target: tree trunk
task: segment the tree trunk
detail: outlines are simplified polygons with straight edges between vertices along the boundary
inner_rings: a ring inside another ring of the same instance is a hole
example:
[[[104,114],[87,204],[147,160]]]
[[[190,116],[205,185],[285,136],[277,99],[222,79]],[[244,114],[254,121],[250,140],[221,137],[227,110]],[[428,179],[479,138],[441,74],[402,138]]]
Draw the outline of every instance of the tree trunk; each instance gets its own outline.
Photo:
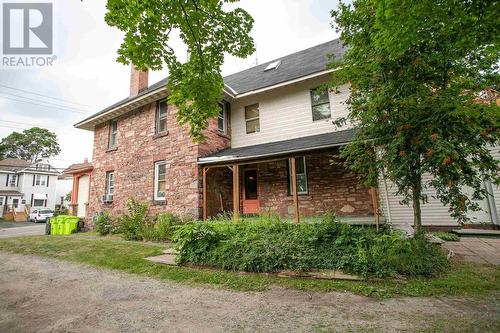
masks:
[[[414,216],[414,228],[416,232],[420,231],[422,223],[421,214],[421,204],[420,206],[421,200],[421,183],[412,187],[412,200]]]

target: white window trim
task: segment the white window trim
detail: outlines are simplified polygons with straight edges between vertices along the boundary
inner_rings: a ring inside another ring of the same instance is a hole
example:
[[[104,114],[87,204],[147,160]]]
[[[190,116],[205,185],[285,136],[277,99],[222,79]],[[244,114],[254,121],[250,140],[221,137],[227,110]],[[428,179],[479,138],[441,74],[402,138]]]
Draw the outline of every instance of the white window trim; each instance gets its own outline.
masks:
[[[304,175],[305,176],[306,186],[306,191],[297,191],[297,194],[301,195],[305,195],[309,193],[309,187],[307,173],[307,168],[306,157],[304,156],[300,156],[295,158],[295,162],[299,158],[303,158],[304,168],[304,173],[296,173],[296,176],[300,175]],[[292,178],[291,165],[290,160],[288,160],[289,174],[289,191],[292,195]]]
[[[167,119],[168,111],[168,104],[166,99],[165,99],[157,102],[156,112],[155,123],[155,132],[156,134],[160,134],[166,132],[167,130],[167,126],[165,126],[165,129],[161,131],[160,130],[159,128],[160,124],[160,120]],[[167,107],[166,110],[165,114],[163,118],[161,118],[160,113],[160,106],[162,102],[165,102]]]
[[[48,176],[47,175],[43,175],[37,174],[35,177],[35,186],[41,186],[46,187],[47,185],[47,180]]]
[[[332,119],[332,113],[330,99],[330,95],[328,89],[326,89],[327,94],[328,98],[328,102],[321,103],[317,104],[313,104],[313,97],[312,99],[314,92],[322,87],[317,87],[310,90],[311,113],[312,121],[314,122],[327,121],[331,119]],[[328,104],[328,107],[330,112],[330,116],[327,118],[325,118],[314,120],[314,113],[313,111],[314,107],[322,105],[325,105],[323,104]]]
[[[218,131],[221,133],[226,134],[227,130],[227,104],[224,102],[218,104],[221,105],[222,109],[221,108],[222,112],[220,113],[219,114],[217,118],[217,123]],[[223,127],[221,130],[219,127],[219,119],[220,119],[222,118],[223,122]],[[222,115],[222,117],[220,116]]]
[[[247,135],[252,134],[259,133],[260,131],[260,104],[258,103],[254,103],[256,104],[251,104],[244,107],[245,128],[245,132]],[[259,115],[256,117],[251,118],[247,119],[246,116],[246,108],[254,105],[257,105],[257,110],[259,111]],[[254,120],[258,120],[259,122],[259,128],[257,131],[248,133],[248,129],[247,126],[248,122],[252,121]]]
[[[13,174],[13,176],[12,174],[9,180],[9,187],[16,187],[17,185],[17,179],[18,175],[17,174]]]
[[[154,200],[157,201],[165,201],[166,199],[166,195],[162,197],[159,197],[158,195],[159,185],[158,187],[159,177],[159,166],[163,165],[167,165],[165,161],[159,161],[154,163]],[[165,181],[166,183],[166,178]]]
[[[114,171],[109,171],[111,172],[106,172],[106,185],[105,194],[108,195],[114,195],[114,188],[115,188],[114,184],[115,182]],[[111,179],[113,184],[111,187]]]

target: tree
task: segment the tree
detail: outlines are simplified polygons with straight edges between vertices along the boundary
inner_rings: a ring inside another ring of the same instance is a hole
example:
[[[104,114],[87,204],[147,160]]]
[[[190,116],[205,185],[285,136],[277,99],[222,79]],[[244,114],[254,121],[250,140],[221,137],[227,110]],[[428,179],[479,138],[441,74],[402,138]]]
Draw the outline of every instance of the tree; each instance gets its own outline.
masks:
[[[0,141],[0,151],[4,158],[18,158],[32,162],[36,162],[41,158],[48,158],[59,154],[61,150],[55,133],[50,132],[49,130],[37,127],[33,127],[33,128],[25,130],[22,133],[14,132]]]
[[[335,123],[340,126],[348,120],[358,131],[357,138],[341,152],[348,167],[359,173],[368,185],[375,186],[381,171],[396,184],[398,193],[404,196],[406,204],[413,203],[415,230],[421,227],[421,203],[427,199],[421,192],[431,185],[442,203],[450,205],[450,214],[461,222],[467,221],[466,211],[480,209],[474,200],[482,199],[487,194],[482,185],[484,179],[499,184],[499,167],[487,148],[498,143],[500,110],[496,104],[479,103],[478,98],[485,88],[498,86],[499,80],[498,70],[500,45],[498,31],[498,14],[500,10],[498,1],[423,0],[415,1],[393,0],[355,0],[352,5],[340,4],[339,9],[331,13],[343,41],[349,48],[342,61],[333,60],[330,66],[337,69],[332,82],[333,87],[346,82],[350,83],[351,95],[348,101],[350,113],[347,119],[340,119]],[[473,189],[471,196],[464,192],[467,187]],[[430,175],[431,180],[425,181],[424,175]]]
[[[253,26],[253,20],[247,12],[240,8],[229,11],[223,10],[223,5],[236,2],[236,0],[167,0],[146,1],[108,0],[105,19],[108,25],[116,27],[126,34],[119,50],[118,62],[132,64],[139,69],[161,70],[164,62],[169,70],[168,88],[170,92],[169,101],[178,106],[178,122],[182,124],[189,123],[190,134],[195,142],[203,139],[203,130],[207,127],[209,118],[217,116],[220,111],[218,104],[223,93],[224,83],[220,73],[224,58],[224,52],[239,57],[246,57],[254,52],[253,39],[248,35]],[[188,48],[188,59],[186,63],[180,63],[173,49],[169,44],[172,32],[177,32]]]

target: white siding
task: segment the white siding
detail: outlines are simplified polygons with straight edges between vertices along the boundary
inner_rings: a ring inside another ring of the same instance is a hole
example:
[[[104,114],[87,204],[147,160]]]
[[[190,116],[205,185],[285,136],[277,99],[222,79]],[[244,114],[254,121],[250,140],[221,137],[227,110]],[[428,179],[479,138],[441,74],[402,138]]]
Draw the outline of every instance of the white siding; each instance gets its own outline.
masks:
[[[379,183],[380,203],[385,217],[394,225],[403,224],[413,224],[413,212],[411,203],[409,206],[401,204],[403,197],[395,194],[396,190],[395,186],[388,178],[385,183],[381,176]],[[435,198],[435,192],[430,187],[423,192],[428,195],[428,203],[422,205],[422,219],[423,225],[452,225],[457,224],[457,221],[451,217],[448,211],[448,207],[443,206],[439,199]],[[477,201],[482,211],[474,212],[470,212],[468,215],[472,222],[481,223],[493,223],[489,210],[488,199]],[[497,212],[500,213],[500,187],[493,187],[494,200]],[[491,149],[493,158],[500,159],[500,154],[499,147]],[[473,194],[471,189],[465,188],[464,191]],[[427,181],[431,178],[427,176],[423,181]]]
[[[231,141],[234,148],[309,136],[331,132],[335,130],[330,119],[313,122],[311,105],[310,90],[325,82],[325,78],[321,79],[310,80],[297,84],[238,100],[231,105]],[[332,119],[336,119],[347,115],[347,109],[345,103],[348,97],[349,90],[347,85],[340,87],[340,93],[329,93]],[[254,104],[259,103],[260,121],[260,132],[246,134],[246,128],[244,110],[245,106]]]
[[[23,199],[25,199],[27,204],[31,204],[31,200],[32,194],[43,194],[47,196],[47,208],[51,209],[55,209],[56,199],[57,175],[49,175],[49,182],[48,186],[33,186],[33,178],[34,174],[30,173],[24,173],[23,181],[19,183],[20,190],[24,195]]]

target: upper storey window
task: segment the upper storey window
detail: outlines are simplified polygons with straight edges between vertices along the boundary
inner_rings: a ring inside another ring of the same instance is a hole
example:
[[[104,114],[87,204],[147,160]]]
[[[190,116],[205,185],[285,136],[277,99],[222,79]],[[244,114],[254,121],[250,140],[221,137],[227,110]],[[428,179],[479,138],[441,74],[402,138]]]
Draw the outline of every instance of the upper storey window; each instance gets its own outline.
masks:
[[[118,135],[117,128],[117,120],[113,120],[110,122],[109,135],[109,139],[108,148],[111,149],[116,148],[117,146],[117,133]]]
[[[156,118],[155,130],[156,134],[166,132],[167,128],[167,113],[168,107],[167,100],[163,100],[158,102],[157,101]]]
[[[320,88],[312,89],[310,95],[311,93],[311,99],[312,111],[313,121],[322,120],[331,118],[331,114],[329,98],[328,89],[321,87]]]
[[[260,132],[259,105],[259,104],[254,104],[245,107],[245,111],[246,133],[248,134],[258,132]]]
[[[227,103],[223,102],[219,104],[220,108],[220,111],[218,117],[218,131],[222,133],[226,133],[227,131]]]

